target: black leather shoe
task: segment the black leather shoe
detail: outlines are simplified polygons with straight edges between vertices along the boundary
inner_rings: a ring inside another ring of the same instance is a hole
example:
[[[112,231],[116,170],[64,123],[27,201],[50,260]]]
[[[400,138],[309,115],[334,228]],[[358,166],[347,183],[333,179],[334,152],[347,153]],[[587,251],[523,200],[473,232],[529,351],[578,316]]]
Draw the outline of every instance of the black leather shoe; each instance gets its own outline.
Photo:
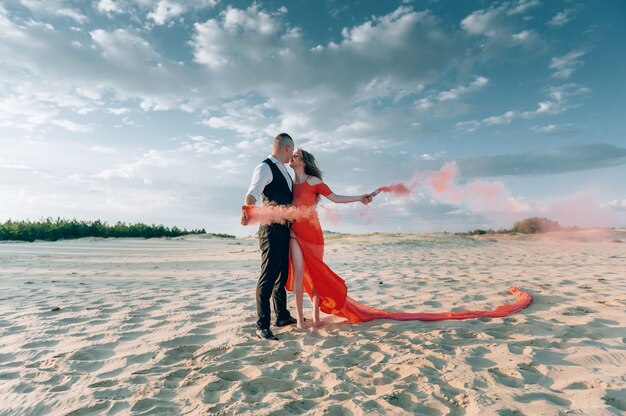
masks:
[[[292,325],[297,323],[297,321],[295,318],[291,317],[287,318],[289,319],[282,320],[278,320],[274,323],[277,327],[281,327],[289,325]]]
[[[258,329],[256,332],[257,336],[262,339],[273,340],[278,341],[279,339],[272,333],[270,329]]]

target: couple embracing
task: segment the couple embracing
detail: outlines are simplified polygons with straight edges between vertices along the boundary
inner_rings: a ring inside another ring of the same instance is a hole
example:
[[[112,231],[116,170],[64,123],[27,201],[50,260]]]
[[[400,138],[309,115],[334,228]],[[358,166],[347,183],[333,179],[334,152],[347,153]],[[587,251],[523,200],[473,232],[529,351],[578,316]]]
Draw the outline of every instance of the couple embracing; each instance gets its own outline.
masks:
[[[344,303],[347,292],[344,281],[330,270],[323,262],[324,239],[319,221],[316,215],[306,221],[299,221],[261,225],[258,233],[261,253],[261,272],[256,289],[257,319],[257,335],[263,339],[277,340],[270,328],[270,299],[272,299],[276,317],[275,326],[294,325],[301,329],[305,328],[303,313],[303,294],[305,290],[313,302],[313,327],[320,326],[319,309],[330,314],[340,303]],[[293,139],[287,133],[280,133],[274,140],[272,154],[255,168],[242,212],[241,224],[248,225],[248,207],[253,206],[262,199],[263,203],[282,206],[315,207],[321,195],[336,203],[360,202],[366,205],[372,201],[373,195],[345,196],[334,194],[322,180],[322,175],[312,154],[295,148]],[[296,319],[288,312],[286,289],[293,291],[296,308]],[[295,171],[295,178],[291,178],[285,166],[286,162]]]
[[[278,340],[270,328],[271,318],[270,301],[272,299],[276,318],[275,325],[279,327],[295,324],[299,329],[305,329],[305,320],[303,316],[303,292],[307,293],[313,304],[313,328],[320,325],[320,311],[342,317],[352,323],[370,321],[376,319],[392,319],[401,321],[418,320],[428,321],[485,317],[504,317],[529,306],[532,296],[514,287],[508,289],[518,300],[514,303],[502,305],[490,310],[478,310],[443,312],[396,312],[374,308],[361,303],[349,297],[346,282],[324,263],[324,238],[315,208],[322,195],[335,203],[347,203],[358,202],[368,205],[383,188],[376,189],[373,193],[354,196],[336,195],[322,180],[322,175],[312,154],[301,149],[295,148],[293,139],[287,133],[280,133],[274,140],[272,154],[255,168],[242,210],[241,225],[247,225],[254,214],[254,205],[262,199],[264,204],[310,209],[313,215],[304,220],[295,220],[291,223],[284,221],[261,225],[258,232],[261,254],[261,271],[256,289],[257,321],[257,334],[261,339]],[[292,317],[287,308],[286,290],[293,291],[297,318]],[[292,179],[285,166],[286,162],[293,169],[296,177]]]

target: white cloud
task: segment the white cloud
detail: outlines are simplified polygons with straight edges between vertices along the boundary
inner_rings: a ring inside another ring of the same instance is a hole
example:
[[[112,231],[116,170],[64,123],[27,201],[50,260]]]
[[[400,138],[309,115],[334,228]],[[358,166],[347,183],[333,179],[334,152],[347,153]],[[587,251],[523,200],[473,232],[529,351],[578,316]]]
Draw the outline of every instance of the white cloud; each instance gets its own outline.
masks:
[[[521,14],[525,13],[528,9],[539,6],[541,3],[537,0],[518,0],[507,12],[508,15],[512,15]]]
[[[132,163],[122,163],[113,168],[103,170],[93,176],[93,178],[109,180],[114,178],[131,179],[141,177],[145,183],[149,182],[149,175],[146,175],[146,169],[155,167],[159,168],[168,167],[181,164],[181,160],[171,152],[168,152],[152,149],[142,154],[142,156]]]
[[[109,147],[97,145],[95,145],[90,147],[90,150],[97,153],[110,154],[116,153],[117,151],[116,149]]]
[[[188,141],[184,141],[180,151],[189,151],[200,154],[223,155],[233,154],[238,152],[238,147],[242,142],[236,145],[226,144],[224,140],[220,139],[211,139],[201,136],[190,136]]]
[[[570,102],[570,98],[586,94],[590,92],[589,88],[580,86],[576,84],[571,83],[563,85],[549,88],[547,92],[549,99],[538,102],[536,110],[526,111],[521,111],[510,110],[500,115],[487,117],[480,120],[474,120],[459,122],[455,124],[455,130],[470,133],[476,131],[479,127],[505,124],[509,124],[515,119],[521,117],[527,119],[535,118],[539,116],[552,115],[561,113],[577,106]]]
[[[99,0],[96,6],[97,10],[103,13],[109,14],[109,15],[113,13],[121,13],[122,11],[119,4],[113,0]]]
[[[510,124],[512,120],[516,117],[517,113],[514,111],[507,111],[501,115],[488,117],[483,120],[483,124],[487,125],[487,126],[503,124]]]
[[[83,24],[88,21],[88,18],[84,15],[77,11],[73,9],[68,8],[64,8],[56,11],[56,14],[60,16],[64,16],[73,19],[77,22],[81,24]]]
[[[241,163],[232,160],[224,159],[217,164],[211,167],[214,170],[219,171],[225,173],[232,174],[236,174],[241,172]]]
[[[562,11],[561,11],[556,14],[552,18],[548,23],[548,25],[558,27],[563,26],[573,19],[575,14],[575,9],[567,9]]]
[[[466,17],[461,21],[461,27],[469,33],[473,35],[478,35],[495,36],[497,32],[495,26],[496,21],[500,15],[502,9],[496,9],[492,8],[487,10],[479,10],[472,13]]]
[[[612,208],[626,208],[626,199],[622,200],[614,199],[615,200],[608,201],[605,205]]]
[[[526,47],[531,44],[540,45],[540,36],[532,30],[525,28],[527,19],[525,14],[528,9],[538,6],[539,2],[535,0],[520,0],[516,2],[495,3],[488,8],[474,11],[463,19],[460,24],[461,28],[474,37],[482,37],[483,41],[480,46],[481,54],[483,58],[490,55],[494,57],[505,51],[510,49],[511,43]]]
[[[151,19],[158,25],[163,25],[167,21],[184,13],[185,9],[183,5],[177,2],[168,0],[160,0],[155,6],[153,10],[149,13],[148,13],[147,17]]]
[[[441,151],[433,154],[426,153],[419,155],[419,159],[427,161],[432,161],[441,159],[446,152],[445,151]]]
[[[56,119],[51,121],[52,124],[63,128],[69,131],[83,133],[94,131],[94,127],[92,125],[82,124],[76,123],[70,120],[64,119]]]
[[[455,130],[465,132],[469,133],[474,132],[481,126],[481,122],[476,120],[471,120],[469,121],[457,122],[455,125]]]
[[[518,33],[512,35],[511,39],[515,42],[521,43],[530,41],[534,36],[533,32],[529,30],[525,30]]]
[[[586,52],[582,50],[575,50],[565,55],[558,57],[552,58],[549,67],[550,69],[554,70],[553,78],[565,79],[569,78],[578,67],[582,66],[582,61],[578,59],[584,56]]]
[[[460,86],[444,91],[431,91],[427,93],[425,97],[416,100],[414,104],[416,109],[424,111],[425,110],[433,111],[435,114],[444,115],[453,107],[449,105],[449,102],[457,100],[468,94],[482,90],[489,84],[489,80],[485,77],[481,76],[475,76],[473,80],[469,84]]]
[[[426,11],[418,13],[409,8],[400,7],[388,15],[372,18],[364,23],[342,29],[342,40],[321,45],[313,50],[301,35],[301,30],[285,23],[283,14],[267,12],[254,5],[244,10],[229,8],[213,19],[197,24],[191,43],[196,61],[204,65],[221,90],[237,89],[240,93],[252,87],[263,96],[271,99],[271,105],[280,116],[264,116],[264,124],[274,131],[287,129],[316,143],[330,144],[328,137],[335,134],[348,117],[352,123],[366,123],[371,127],[369,131],[344,128],[340,137],[358,143],[367,143],[401,130],[410,110],[390,111],[383,109],[373,113],[369,107],[381,99],[390,100],[390,107],[405,97],[421,92],[424,81],[430,80],[454,62],[456,53],[461,50],[463,42],[456,33],[447,33],[439,25],[439,21]],[[229,114],[219,115],[212,114],[203,123],[218,128],[228,128],[244,134],[260,130],[257,117],[233,117]],[[413,47],[418,42],[421,48]]]
[[[130,113],[132,111],[128,108],[124,107],[121,107],[117,108],[108,108],[107,111],[112,114],[117,115],[122,115]]]
[[[155,24],[162,25],[175,18],[192,11],[196,11],[213,7],[219,3],[219,0],[199,0],[191,1],[159,0],[147,14],[147,18],[153,20]]]
[[[497,125],[510,124],[518,115],[518,113],[514,111],[508,111],[500,115],[487,117],[481,120],[473,120],[469,121],[459,122],[455,124],[455,130],[470,133],[475,131],[482,126],[490,126]]]
[[[278,129],[281,121],[277,109],[273,107],[271,101],[256,95],[249,96],[222,103],[216,111],[212,111],[213,115],[203,120],[201,124],[217,129],[224,129],[233,131],[244,137],[257,137],[261,136],[265,137],[274,135]]]
[[[556,124],[552,123],[547,125],[539,126],[531,126],[530,130],[537,134],[552,135],[568,135],[576,132],[581,128],[575,124],[571,123],[561,124]]]
[[[101,49],[104,57],[116,65],[126,67],[132,67],[143,66],[143,62],[157,57],[156,53],[152,48],[150,44],[138,35],[123,29],[118,29],[110,32],[100,29],[90,31],[90,35],[95,44]]]
[[[555,87],[550,87],[548,90],[548,94],[549,100],[539,102],[536,110],[530,111],[526,111],[521,114],[523,118],[532,118],[536,116],[561,113],[569,109],[574,107],[569,100],[572,97],[586,94],[590,92],[589,88],[580,86],[576,84],[571,83]]]
[[[547,125],[533,128],[532,130],[538,133],[551,133],[555,131],[559,127],[555,124],[549,124]]]
[[[259,63],[267,59],[271,59],[282,50],[289,50],[290,37],[288,32],[282,37],[278,34],[281,27],[280,16],[273,16],[260,9],[258,5],[254,4],[245,10],[237,9],[229,6],[225,11],[221,12],[219,18],[210,19],[203,23],[195,23],[195,33],[192,42],[196,62],[203,64],[212,69],[218,69],[227,65],[231,67],[243,62]],[[297,33],[293,32],[291,37],[297,39]]]
[[[21,170],[31,170],[35,169],[32,166],[19,162],[8,160],[6,160],[2,158],[0,158],[0,169]]]
[[[34,15],[46,15],[70,18],[80,24],[84,24],[89,20],[88,17],[83,14],[79,11],[71,7],[67,7],[69,2],[62,0],[18,0],[22,5],[30,10]]]
[[[421,91],[425,82],[434,79],[454,63],[457,55],[466,45],[461,35],[441,27],[439,20],[427,12],[418,12],[402,7],[387,15],[372,18],[363,23],[343,29],[340,41],[325,44],[317,51],[313,51],[299,29],[286,23],[284,10],[268,11],[256,4],[246,9],[227,8],[215,18],[196,25],[189,44],[196,60],[205,67],[199,70],[192,65],[182,65],[157,53],[141,29],[92,29],[85,32],[52,30],[41,27],[28,28],[13,24],[6,13],[0,15],[3,33],[12,34],[8,41],[0,42],[0,52],[9,59],[8,64],[21,69],[10,74],[10,85],[27,85],[33,101],[42,101],[40,115],[35,121],[44,124],[56,116],[55,105],[62,105],[81,115],[100,110],[120,115],[137,105],[144,111],[179,109],[189,112],[202,112],[205,125],[247,136],[274,134],[280,129],[288,129],[310,140],[331,143],[328,139],[349,117],[352,123],[367,123],[369,130],[343,129],[344,139],[358,143],[377,142],[382,132],[395,137],[409,125],[410,131],[399,136],[408,139],[422,128],[420,122],[414,120],[410,109],[384,109],[373,113],[370,108],[377,99],[391,100],[392,104]],[[252,92],[258,94],[272,106],[257,113],[244,114],[221,106]],[[113,8],[128,4],[120,2],[99,2],[93,4],[93,11],[113,13]],[[214,2],[185,3],[188,10],[212,6]],[[33,129],[33,123],[18,119],[17,114],[11,122]],[[156,3],[132,3],[147,13]],[[91,88],[97,95],[81,95],[79,91]],[[49,97],[34,94],[38,89],[50,92]],[[467,85],[458,91],[450,90],[449,94],[463,94]]]
[[[458,99],[462,95],[473,92],[478,91],[482,89],[488,85],[489,81],[486,77],[480,76],[476,76],[472,82],[467,86],[460,86],[447,91],[443,91],[436,96],[436,100],[442,101]]]

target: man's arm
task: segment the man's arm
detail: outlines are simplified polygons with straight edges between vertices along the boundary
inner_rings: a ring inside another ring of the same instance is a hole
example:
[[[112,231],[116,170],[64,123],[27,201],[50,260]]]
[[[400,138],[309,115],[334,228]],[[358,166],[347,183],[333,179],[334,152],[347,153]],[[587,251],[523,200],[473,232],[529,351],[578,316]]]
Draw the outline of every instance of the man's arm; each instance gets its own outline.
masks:
[[[255,168],[250,186],[245,197],[245,205],[255,205],[260,198],[263,190],[273,179],[270,167],[265,163],[261,163]],[[245,212],[245,210],[242,206],[242,211],[241,224],[245,226],[248,224],[248,219]]]

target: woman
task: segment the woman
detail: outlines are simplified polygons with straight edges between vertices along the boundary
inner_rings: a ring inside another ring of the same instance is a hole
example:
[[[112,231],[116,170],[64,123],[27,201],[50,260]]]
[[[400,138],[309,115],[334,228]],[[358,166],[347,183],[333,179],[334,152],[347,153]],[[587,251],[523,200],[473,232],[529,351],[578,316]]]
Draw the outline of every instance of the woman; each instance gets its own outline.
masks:
[[[304,329],[303,306],[303,290],[312,298],[314,310],[313,326],[317,328],[320,324],[319,311],[343,317],[352,322],[363,322],[375,319],[416,320],[436,320],[463,319],[479,317],[502,317],[518,311],[529,305],[532,300],[530,295],[513,287],[508,290],[519,299],[516,303],[500,306],[493,310],[481,311],[461,311],[434,313],[395,312],[373,308],[358,302],[347,296],[347,288],[344,280],[330,269],[323,261],[324,249],[324,240],[317,213],[305,220],[294,221],[291,228],[290,251],[290,269],[286,289],[294,292],[296,308],[297,328]],[[381,189],[377,189],[374,193],[357,196],[343,196],[334,194],[322,180],[322,175],[312,154],[297,148],[288,164],[295,172],[293,205],[301,208],[316,207],[321,195],[336,203],[360,202],[367,205]]]
[[[320,324],[319,312],[320,308],[320,294],[322,293],[324,313],[333,313],[326,307],[334,302],[337,296],[343,297],[348,293],[344,282],[338,275],[326,273],[319,269],[323,263],[324,238],[318,217],[315,215],[307,221],[295,221],[292,226],[292,237],[290,241],[290,258],[291,264],[289,278],[285,288],[294,292],[296,308],[297,328],[304,329],[303,308],[303,288],[307,291],[313,302],[314,311],[313,326],[317,328]],[[288,165],[295,171],[293,206],[306,207],[316,205],[320,198],[320,194],[336,203],[343,203],[360,202],[364,204],[370,203],[372,199],[371,193],[358,196],[343,196],[334,194],[322,180],[322,174],[316,163],[312,154],[300,149],[296,149]],[[328,281],[321,280],[327,276]]]

